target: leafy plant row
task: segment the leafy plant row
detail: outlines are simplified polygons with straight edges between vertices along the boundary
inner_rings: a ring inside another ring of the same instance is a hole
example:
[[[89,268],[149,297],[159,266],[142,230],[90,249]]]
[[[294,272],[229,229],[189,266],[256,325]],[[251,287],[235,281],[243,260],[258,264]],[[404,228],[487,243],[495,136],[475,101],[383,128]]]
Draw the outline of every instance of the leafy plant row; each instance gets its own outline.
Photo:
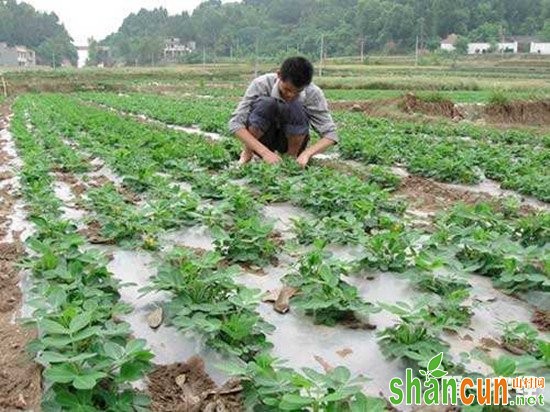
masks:
[[[550,177],[547,166],[550,152],[547,144],[536,146],[524,141],[511,143],[498,141],[476,140],[470,136],[454,135],[445,128],[432,130],[429,126],[410,125],[393,122],[385,119],[370,119],[356,113],[344,113],[338,116],[341,126],[342,141],[340,145],[340,152],[345,158],[360,160],[369,164],[373,163],[386,165],[404,164],[411,173],[433,178],[440,181],[470,184],[478,182],[485,177],[499,181],[503,189],[513,189],[521,193],[534,196],[546,202],[550,199]]]
[[[210,253],[200,256],[184,249],[176,249],[167,258],[148,290],[161,290],[173,292],[174,298],[167,306],[168,317],[174,325],[186,331],[193,331],[206,339],[207,344],[218,350],[235,355],[248,362],[246,367],[238,372],[246,387],[246,398],[248,402],[262,405],[269,410],[301,410],[305,408],[324,409],[337,407],[341,410],[359,410],[367,404],[383,411],[384,401],[364,396],[356,380],[350,380],[349,372],[344,368],[338,368],[324,375],[308,370],[304,376],[290,369],[281,367],[264,352],[270,348],[266,335],[272,328],[261,319],[254,309],[260,301],[257,292],[238,285],[234,282],[235,270],[223,268],[220,253]],[[223,192],[222,203],[204,213],[203,221],[214,223],[220,230],[250,219],[259,219],[259,210],[250,194],[229,185]],[[92,210],[110,220],[109,227],[125,219],[115,219],[114,211],[134,217],[136,207],[123,202],[111,185],[87,193]],[[266,379],[261,380],[258,374],[268,372],[273,382],[281,382],[291,375],[295,381],[286,385],[284,392],[274,390]],[[153,195],[154,184],[143,185],[144,192]],[[236,256],[230,256],[231,260],[240,261],[238,252]],[[135,175],[126,175],[135,184]],[[321,378],[313,381],[312,374]],[[253,245],[257,242],[245,242]],[[302,395],[307,389],[307,396]]]
[[[78,94],[79,98],[105,105],[122,111],[145,116],[170,124],[185,126],[198,126],[204,131],[226,134],[227,120],[234,108],[234,102],[217,99],[176,98],[140,93],[123,94],[87,92]]]
[[[22,190],[29,206],[29,216],[37,230],[27,243],[32,253],[22,265],[32,274],[31,304],[35,308],[31,322],[37,327],[38,337],[29,347],[44,368],[45,393],[42,406],[44,410],[130,411],[147,409],[149,398],[131,388],[131,383],[141,379],[150,366],[151,354],[144,341],[133,339],[128,324],[117,320],[118,316],[130,312],[132,308],[120,302],[119,283],[107,270],[105,257],[95,251],[87,251],[82,248],[85,242],[71,222],[61,219],[60,204],[54,193],[52,172],[56,160],[65,159],[71,164],[73,157],[62,149],[60,142],[47,136],[48,131],[35,127],[30,132],[29,127],[32,123],[32,105],[23,97],[16,101],[11,126],[23,163],[21,172]],[[30,125],[25,116],[27,110],[31,115]]]
[[[349,177],[315,168],[299,173],[286,165],[282,165],[280,170],[267,168],[257,165],[237,177],[245,177],[264,194],[262,201],[291,200],[325,219],[337,217],[341,211],[343,216],[351,216],[355,220],[352,226],[361,228],[356,234],[366,249],[365,257],[360,261],[363,267],[402,271],[413,265],[422,268],[419,286],[431,291],[449,291],[445,299],[427,306],[415,319],[421,319],[419,328],[416,321],[404,320],[395,327],[383,331],[382,344],[389,348],[387,353],[423,364],[430,358],[432,352],[419,350],[401,351],[403,341],[408,342],[409,338],[403,338],[400,331],[404,329],[423,331],[416,347],[425,349],[423,342],[432,340],[445,347],[437,336],[439,329],[455,329],[467,324],[471,315],[462,303],[467,295],[467,286],[454,279],[446,279],[428,272],[430,265],[437,267],[427,256],[411,252],[413,245],[414,235],[405,230],[397,218],[403,206],[388,199],[387,195],[375,185],[369,185]],[[147,173],[136,174],[130,165],[124,165],[131,182],[146,191],[151,190],[152,185],[147,183],[156,171],[170,172],[192,182],[194,190],[206,199],[222,199],[221,204],[209,210],[203,218],[206,223],[216,227],[234,229],[235,222],[259,218],[259,205],[246,190],[238,191],[227,175],[218,175],[214,177],[182,164],[171,164],[168,170],[162,168],[166,165],[149,160],[163,155],[154,151],[164,149],[160,148],[148,148],[141,156],[148,161]],[[530,216],[514,221],[512,227],[517,228],[505,233],[509,237],[514,230],[521,234],[521,242],[542,242],[548,235],[543,218]],[[132,146],[141,147],[136,141],[125,144],[122,140],[116,144],[129,154],[141,155]],[[318,189],[304,194],[303,188],[313,186]],[[91,130],[91,135],[96,139],[102,136]],[[245,247],[242,253],[238,252],[235,256],[247,256]],[[111,154],[111,163],[115,165],[116,156]],[[256,220],[249,228],[253,228],[261,222]],[[435,254],[447,251],[435,249]],[[434,244],[441,242],[434,236]],[[105,152],[101,152],[101,156],[110,156]],[[190,149],[189,156],[194,156]],[[309,280],[318,281],[317,277]]]
[[[545,201],[550,200],[550,175],[546,174],[550,141],[547,136],[539,137],[528,131],[514,130],[501,131],[468,124],[451,125],[444,123],[426,123],[398,122],[385,119],[367,118],[362,114],[339,112],[334,114],[339,123],[342,140],[340,151],[346,158],[357,159],[370,163],[391,165],[402,162],[413,173],[443,181],[470,184],[475,183],[486,177],[500,182],[503,188],[516,190],[521,193],[534,196]],[[209,118],[214,117],[220,120],[215,130],[225,130],[225,123],[235,103],[229,101],[225,105],[217,99],[213,101],[187,98],[176,99],[144,94],[122,95],[93,93],[84,93],[80,97],[119,109],[145,115],[170,123],[187,125],[193,123],[209,131]]]

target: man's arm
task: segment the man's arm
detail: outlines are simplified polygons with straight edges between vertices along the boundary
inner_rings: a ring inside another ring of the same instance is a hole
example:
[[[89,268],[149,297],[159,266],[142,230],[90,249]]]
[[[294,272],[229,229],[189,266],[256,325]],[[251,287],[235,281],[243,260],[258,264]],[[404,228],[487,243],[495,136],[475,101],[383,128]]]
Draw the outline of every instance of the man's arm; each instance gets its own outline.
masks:
[[[275,153],[270,150],[251,134],[245,127],[237,130],[235,134],[239,139],[240,141],[244,143],[246,147],[259,155],[263,158],[266,163],[272,164],[276,163],[281,160],[279,156]]]
[[[318,141],[314,144],[305,150],[298,156],[297,161],[302,167],[305,167],[309,161],[315,154],[322,153],[328,149],[328,148],[336,143],[334,140],[328,137],[323,137]]]
[[[333,145],[338,143],[339,138],[336,132],[336,126],[329,111],[328,104],[321,89],[314,85],[307,100],[306,109],[312,126],[315,131],[319,133],[321,139],[313,145],[305,150],[297,159],[298,163],[303,167],[309,162],[310,158],[316,154],[324,152]]]
[[[264,145],[255,138],[246,128],[246,123],[252,107],[253,102],[261,95],[265,94],[269,91],[264,89],[269,86],[262,81],[263,77],[255,79],[251,82],[233,114],[229,122],[229,130],[238,137],[241,142],[250,150],[255,152],[263,158],[268,163],[275,163],[280,160],[279,156],[272,152]]]

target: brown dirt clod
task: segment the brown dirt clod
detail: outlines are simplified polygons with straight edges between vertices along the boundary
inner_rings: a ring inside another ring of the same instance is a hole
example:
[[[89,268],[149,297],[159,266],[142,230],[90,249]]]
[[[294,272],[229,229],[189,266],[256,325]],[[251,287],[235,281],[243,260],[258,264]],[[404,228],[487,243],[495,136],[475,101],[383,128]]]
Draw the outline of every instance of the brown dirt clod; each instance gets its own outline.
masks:
[[[204,361],[199,357],[194,356],[184,363],[159,366],[149,374],[148,388],[151,398],[151,411],[197,412],[202,411],[226,411],[230,412],[243,410],[240,395],[242,388],[237,380],[230,380],[221,387],[217,386],[208,375],[204,368]],[[180,378],[184,375],[185,379]]]
[[[545,332],[549,332],[550,330],[550,311],[535,310],[534,315],[533,313],[532,321],[540,331]]]

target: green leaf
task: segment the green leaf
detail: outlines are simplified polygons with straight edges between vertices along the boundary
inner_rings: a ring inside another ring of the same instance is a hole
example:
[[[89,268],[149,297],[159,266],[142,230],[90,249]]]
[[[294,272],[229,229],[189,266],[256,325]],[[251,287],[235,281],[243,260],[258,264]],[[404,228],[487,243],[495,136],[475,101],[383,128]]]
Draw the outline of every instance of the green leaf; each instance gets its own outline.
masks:
[[[240,376],[245,375],[247,372],[246,366],[245,364],[241,365],[233,362],[229,362],[221,364],[216,365],[216,368],[223,372],[225,372],[231,375]]]
[[[492,364],[493,370],[496,375],[501,376],[507,377],[512,375],[516,369],[516,365],[515,361],[511,358],[502,355],[499,359],[493,361]]]
[[[129,341],[128,341],[126,345],[126,349],[125,350],[127,354],[132,354],[140,351],[144,349],[146,345],[146,341],[142,339],[133,339]]]
[[[341,391],[337,391],[325,396],[320,400],[323,402],[328,402],[326,403],[337,402],[343,400],[349,397],[349,394],[347,394]]]
[[[446,371],[439,370],[435,370],[431,372],[431,373],[434,378],[440,378],[448,374],[447,373]]]
[[[77,389],[84,390],[88,390],[94,388],[97,382],[97,380],[94,376],[88,375],[84,375],[82,376],[78,376],[74,378],[73,382],[73,386]]]
[[[439,354],[435,356],[429,361],[427,369],[429,370],[427,371],[433,371],[437,369],[438,369],[442,362],[443,354],[443,352],[440,352]]]
[[[117,360],[118,360],[124,357],[125,353],[125,349],[120,345],[114,342],[110,341],[109,341],[104,344],[104,348],[106,356],[112,359]]]
[[[100,331],[99,328],[95,327],[88,327],[76,333],[70,341],[73,342],[78,342],[78,341],[86,339],[96,334]]]
[[[295,394],[288,394],[288,393],[282,396],[281,402],[279,406],[281,410],[292,410],[301,409],[312,404],[315,401],[314,398],[309,397],[305,397]]]
[[[90,324],[91,320],[91,314],[88,312],[76,316],[72,319],[69,326],[70,331],[71,335],[79,331]]]
[[[142,377],[145,371],[145,365],[141,362],[129,362],[122,365],[120,370],[120,374],[116,381],[121,382],[127,382],[134,381]]]
[[[386,403],[383,399],[379,398],[372,397],[368,397],[361,393],[360,393],[355,396],[355,399],[351,402],[350,407],[350,412],[366,412],[364,411],[373,412],[382,412],[386,411]]]
[[[39,322],[39,328],[42,329],[45,334],[62,334],[64,335],[69,333],[68,329],[59,323],[48,319],[44,319],[40,321]]]
[[[65,303],[67,297],[66,294],[65,290],[60,286],[53,286],[48,293],[47,297],[48,301],[52,306],[57,307],[58,307],[64,303]]]
[[[44,373],[45,379],[51,382],[58,383],[68,383],[72,381],[75,377],[75,372],[72,366],[68,364],[61,364],[59,365],[53,365],[46,369]]]
[[[336,380],[341,383],[345,383],[350,380],[351,375],[350,371],[346,368],[342,366],[338,366],[330,372],[330,376]]]

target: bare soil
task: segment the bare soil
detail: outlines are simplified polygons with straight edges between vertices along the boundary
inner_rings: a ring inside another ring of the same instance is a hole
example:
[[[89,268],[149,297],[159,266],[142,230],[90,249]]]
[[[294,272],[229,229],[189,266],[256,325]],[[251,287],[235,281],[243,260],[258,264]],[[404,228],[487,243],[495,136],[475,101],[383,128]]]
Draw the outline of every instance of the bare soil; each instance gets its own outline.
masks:
[[[402,98],[392,98],[390,99],[383,99],[370,101],[338,101],[330,102],[330,108],[334,110],[347,110],[355,112],[361,112],[367,115],[374,116],[386,116],[392,107],[397,107]]]
[[[241,401],[240,393],[242,389],[238,381],[229,381],[221,387],[217,386],[208,375],[204,368],[204,361],[199,357],[192,357],[187,362],[155,367],[157,368],[149,374],[148,390],[152,401],[151,407],[152,411],[165,412],[175,412],[224,411],[231,412],[244,410]]]
[[[12,189],[12,185],[7,185],[0,189],[0,238],[4,238],[7,234],[11,220],[10,215],[14,205],[15,200],[11,193]]]
[[[23,246],[17,239],[13,242],[0,242],[0,410],[6,411],[38,409],[41,399],[41,371],[39,366],[31,360],[26,351],[26,344],[35,337],[35,331],[29,328],[25,328],[16,321],[22,301],[22,294],[19,287],[20,275],[16,265],[23,253]],[[6,234],[15,201],[12,188],[10,184],[1,191],[0,216],[0,223],[2,227],[0,231],[0,238],[4,238]],[[11,158],[2,149],[3,140],[0,144],[0,156],[1,162],[7,161]],[[3,119],[0,115],[0,129],[7,123],[7,115]],[[3,114],[8,113],[2,107]]]
[[[407,93],[399,104],[400,108],[407,113],[422,113],[431,116],[438,116],[458,120],[462,119],[462,115],[460,113],[455,107],[454,103],[450,100],[446,99],[442,99],[439,101],[426,101],[419,98],[411,93]]]
[[[533,315],[532,320],[532,321],[539,330],[543,332],[549,332],[550,330],[550,312],[546,311],[536,310]]]
[[[97,220],[93,220],[84,228],[79,231],[80,234],[86,237],[88,241],[92,244],[113,244],[116,243],[112,240],[104,238],[101,233],[102,232],[102,228],[101,224]]]
[[[448,188],[434,181],[421,177],[412,175],[407,177],[402,178],[400,187],[394,194],[405,197],[410,203],[413,209],[421,210],[427,212],[435,212],[452,206],[458,202],[463,202],[469,204],[473,204],[481,202],[487,202],[495,199],[488,194],[480,193],[476,193]]]
[[[496,104],[485,106],[484,115],[487,121],[494,123],[502,123],[509,124],[514,123],[534,125],[550,125],[550,100],[546,101],[515,101],[504,104]]]
[[[514,128],[523,129],[538,135],[547,134],[550,130],[550,101],[515,101],[505,105],[478,106],[477,104],[455,104],[449,100],[430,102],[420,99],[413,94],[409,94],[405,96],[391,99],[383,99],[368,101],[340,101],[330,102],[331,109],[361,112],[368,116],[383,117],[398,121],[412,121],[422,123],[429,123],[443,118],[453,122],[462,121],[473,121],[477,124],[490,126],[499,129],[508,130],[512,124]]]

